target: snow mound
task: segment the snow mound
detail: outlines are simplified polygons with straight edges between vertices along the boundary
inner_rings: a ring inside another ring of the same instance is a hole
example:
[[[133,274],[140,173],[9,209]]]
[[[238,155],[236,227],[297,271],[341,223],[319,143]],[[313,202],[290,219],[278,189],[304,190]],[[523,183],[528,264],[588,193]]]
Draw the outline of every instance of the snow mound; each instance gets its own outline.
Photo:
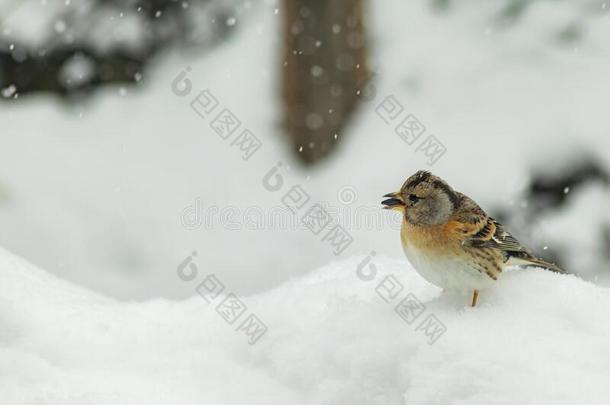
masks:
[[[195,291],[205,277],[192,279],[193,297],[183,301],[120,302],[69,284],[0,249],[0,394],[6,404],[268,404],[540,404],[608,403],[610,369],[610,291],[579,279],[536,270],[507,272],[493,288],[482,293],[478,308],[467,308],[468,297],[445,294],[419,277],[404,261],[375,257],[355,257],[330,265],[259,295],[239,297],[247,309],[244,315],[255,314],[268,328],[253,344],[239,326],[242,318],[229,325],[214,308],[228,296],[220,294],[209,304]]]

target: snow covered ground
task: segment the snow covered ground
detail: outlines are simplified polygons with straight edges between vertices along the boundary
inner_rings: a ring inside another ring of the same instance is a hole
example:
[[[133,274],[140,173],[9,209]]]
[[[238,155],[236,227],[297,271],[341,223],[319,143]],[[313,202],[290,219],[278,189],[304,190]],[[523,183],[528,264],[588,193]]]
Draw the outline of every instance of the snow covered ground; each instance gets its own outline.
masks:
[[[373,250],[391,257],[402,257],[393,213],[378,211],[380,196],[397,188],[408,175],[427,166],[427,157],[402,141],[375,113],[375,107],[388,95],[394,95],[448,150],[431,169],[493,213],[495,207],[520,204],[520,196],[531,175],[532,165],[555,170],[589,151],[609,169],[610,125],[606,112],[610,93],[608,47],[610,35],[607,8],[598,2],[532,2],[511,25],[497,20],[509,2],[452,3],[447,12],[437,11],[428,3],[394,1],[369,3],[371,47],[377,97],[363,106],[337,156],[311,172],[303,170],[287,155],[278,124],[279,18],[277,2],[252,3],[251,11],[237,21],[237,35],[207,55],[168,53],[159,58],[157,66],[145,73],[139,89],[106,88],[85,104],[66,106],[47,96],[24,97],[19,103],[3,104],[0,110],[0,244],[65,279],[122,300],[190,296],[193,292],[176,278],[172,269],[194,250],[200,267],[216,271],[237,293],[246,294],[263,291],[335,259],[331,249],[305,229],[284,229],[278,225],[249,226],[248,210],[260,210],[267,219],[281,206],[281,193],[271,193],[260,185],[263,177],[280,159],[287,186],[301,184],[316,202],[324,202],[347,216],[360,208],[359,219],[377,221],[373,227],[346,225],[355,240],[344,255],[367,254]],[[592,227],[607,219],[608,188],[592,184],[585,195],[575,196],[563,210],[546,214],[536,240],[552,249],[569,252],[569,269],[601,284],[610,285],[610,270],[598,259],[604,252],[600,230]],[[199,90],[207,89],[263,141],[263,148],[247,161],[210,129],[208,122],[194,113],[188,104]],[[192,96],[179,98],[171,91],[171,82],[187,66],[191,67]],[[213,215],[212,226],[183,227],[183,215],[200,200],[202,217]],[[560,41],[564,31],[580,33],[577,40]],[[520,229],[509,229],[519,238]]]
[[[63,281],[1,249],[0,256],[0,391],[3,403],[14,405],[189,404],[230,405],[369,404],[606,404],[610,395],[610,356],[609,291],[575,277],[534,270],[507,272],[494,289],[482,293],[479,308],[466,307],[468,297],[444,295],[417,275],[404,261],[378,257],[351,257],[289,281],[268,292],[239,298],[248,308],[231,326],[214,309],[224,301],[226,291],[209,303],[194,292],[206,273],[186,283],[195,296],[182,301],[156,300],[139,303],[120,302]],[[252,345],[248,333],[238,327],[248,314],[255,314],[267,327]],[[395,312],[396,306],[407,297],[424,306],[416,310]]]

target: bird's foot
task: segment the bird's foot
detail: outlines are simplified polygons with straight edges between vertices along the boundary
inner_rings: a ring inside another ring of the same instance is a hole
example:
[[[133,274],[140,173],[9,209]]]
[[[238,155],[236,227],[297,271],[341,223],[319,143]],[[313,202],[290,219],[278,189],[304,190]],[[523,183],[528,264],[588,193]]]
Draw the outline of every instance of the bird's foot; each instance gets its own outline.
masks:
[[[473,290],[472,300],[471,303],[471,307],[475,307],[477,303],[478,299],[479,291],[475,289],[476,290]]]

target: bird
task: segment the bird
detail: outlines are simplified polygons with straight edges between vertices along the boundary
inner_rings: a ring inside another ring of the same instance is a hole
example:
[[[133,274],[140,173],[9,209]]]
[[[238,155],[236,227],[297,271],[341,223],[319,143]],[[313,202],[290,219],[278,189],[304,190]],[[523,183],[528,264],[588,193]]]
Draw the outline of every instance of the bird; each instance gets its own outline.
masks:
[[[383,208],[401,212],[403,216],[400,235],[403,249],[408,260],[419,274],[427,281],[447,291],[472,292],[471,307],[476,307],[480,291],[494,284],[506,268],[514,266],[527,267],[537,267],[559,273],[566,273],[556,265],[535,256],[505,229],[503,225],[490,216],[471,198],[453,189],[447,182],[428,171],[420,170],[408,178],[403,184],[399,191],[384,195]]]

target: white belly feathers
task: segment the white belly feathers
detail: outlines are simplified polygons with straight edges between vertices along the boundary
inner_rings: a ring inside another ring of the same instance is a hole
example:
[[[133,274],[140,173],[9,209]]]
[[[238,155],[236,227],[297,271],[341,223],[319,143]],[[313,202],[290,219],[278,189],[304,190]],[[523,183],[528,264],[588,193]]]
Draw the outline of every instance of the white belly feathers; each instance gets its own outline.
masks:
[[[404,247],[405,254],[412,265],[416,270],[424,279],[433,284],[446,290],[465,291],[471,291],[475,289],[484,289],[495,282],[488,275],[477,270],[458,258],[454,260],[444,258],[432,257],[409,244],[405,244]]]

